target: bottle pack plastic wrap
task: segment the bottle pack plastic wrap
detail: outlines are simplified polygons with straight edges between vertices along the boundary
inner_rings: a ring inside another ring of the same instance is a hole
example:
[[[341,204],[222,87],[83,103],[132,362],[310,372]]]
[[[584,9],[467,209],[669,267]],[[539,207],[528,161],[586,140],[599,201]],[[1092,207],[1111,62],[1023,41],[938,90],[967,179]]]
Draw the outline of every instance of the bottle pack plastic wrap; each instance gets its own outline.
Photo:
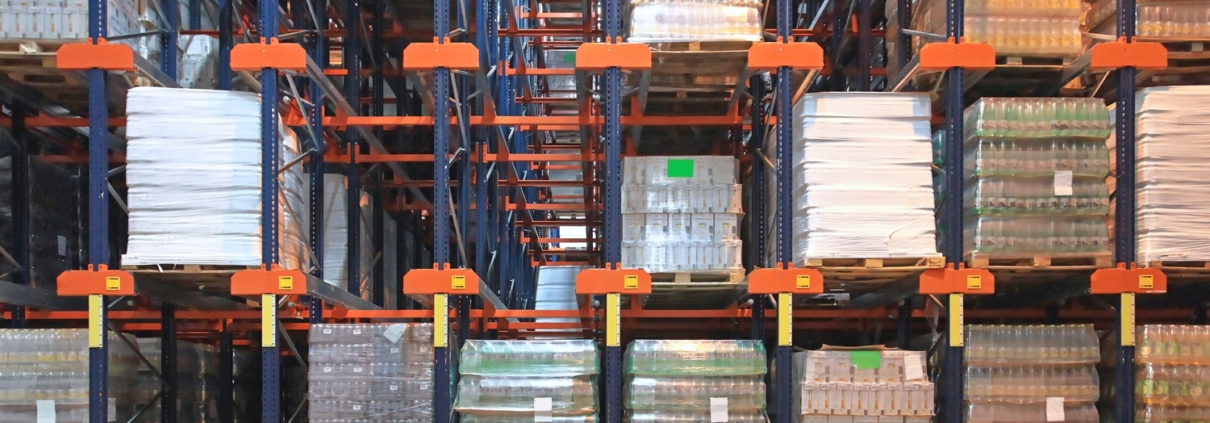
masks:
[[[176,348],[177,403],[175,408],[178,422],[185,423],[201,423],[218,419],[219,377],[219,362],[218,347],[191,342],[177,341]],[[139,408],[148,403],[162,390],[162,382],[147,366],[139,366],[138,372]],[[153,365],[156,372],[162,372],[160,357],[162,353],[160,338],[138,338],[139,351]],[[135,421],[150,423],[158,422],[161,414],[162,401],[156,401]]]
[[[1210,4],[1199,0],[1144,0],[1137,3],[1138,12],[1136,22],[1137,35],[1141,37],[1162,37],[1181,38],[1210,37]],[[1098,0],[1093,3],[1087,19],[1088,27],[1102,33],[1111,33],[1115,28],[1111,19],[1116,17],[1116,0]]]
[[[56,287],[56,278],[64,271],[80,267],[84,258],[83,235],[82,216],[86,215],[84,204],[85,197],[79,171],[46,162],[33,155],[30,161],[27,190],[29,198],[30,286],[54,291]],[[0,225],[0,247],[10,252],[14,252],[15,228],[10,222],[14,222],[13,197],[15,187],[12,180],[12,156],[0,158],[0,221],[7,222]],[[16,270],[7,260],[0,260],[0,274]],[[0,143],[13,141],[6,131],[0,137]],[[36,195],[43,192],[54,192],[56,195]]]
[[[630,0],[630,21],[628,42],[696,41],[760,41],[762,28],[761,11],[762,2],[758,0]]]
[[[540,266],[535,270],[536,288],[534,310],[569,310],[578,309],[578,305],[575,290],[575,277],[585,268],[577,266]],[[562,323],[574,323],[580,321],[576,318],[536,318],[535,322]]]
[[[963,145],[964,193],[964,250],[967,255],[978,253],[1001,257],[1034,255],[1079,255],[1100,253],[1109,251],[1109,232],[1104,220],[1110,211],[1109,192],[1103,181],[1109,171],[1110,150],[1104,142],[1112,130],[1109,111],[1100,100],[1076,98],[984,98],[967,108],[964,117],[964,132],[967,137]],[[943,166],[944,137],[938,136],[934,144],[936,165]],[[938,184],[939,201],[945,188]]]
[[[799,389],[795,399],[799,416],[806,421],[809,417],[832,416],[931,416],[933,412],[934,385],[928,381],[924,352],[892,350],[827,349],[796,353],[794,358],[796,381]]]
[[[129,241],[122,265],[191,264],[218,265],[259,265],[261,261],[261,157],[260,102],[257,95],[242,92],[140,87],[128,91],[127,166]],[[278,175],[280,264],[286,269],[307,268],[307,213],[302,167],[294,166]],[[290,129],[280,126],[279,167],[293,161],[301,152],[299,143]]]
[[[324,281],[330,284],[343,287],[347,285],[349,267],[348,248],[348,239],[347,176],[335,174],[324,174]],[[372,289],[371,276],[373,272],[373,240],[370,225],[372,218],[372,208],[370,195],[362,192],[359,201],[359,239],[360,243],[358,264],[359,284],[363,298],[370,298]],[[304,185],[308,186],[309,193],[309,177]]]
[[[1210,156],[1205,150],[1209,142],[1206,138],[1206,121],[1210,116],[1205,107],[1210,94],[1210,86],[1150,87],[1139,92],[1136,97],[1137,127],[1136,162],[1137,259],[1140,264],[1155,261],[1191,261],[1210,260],[1210,224],[1203,217],[1210,209],[1201,199],[1210,194],[1210,177],[1206,174],[1204,164]]]
[[[459,367],[460,378],[454,407],[463,417],[463,421],[502,421],[496,419],[527,418],[532,422],[539,416],[548,416],[570,422],[595,421],[598,394],[596,378],[599,372],[599,354],[594,341],[576,340],[517,341],[467,340],[461,351]]]
[[[738,164],[733,156],[670,156],[666,157],[628,157],[623,159],[623,223],[622,266],[643,268],[650,272],[701,271],[742,271],[742,242],[739,237],[739,223],[742,219],[742,187],[736,183],[738,176]]]
[[[1101,359],[1099,338],[1091,325],[969,325],[965,332],[965,349],[967,422],[1054,421],[1060,407],[1064,410],[1059,421],[1098,422],[1095,404],[1100,395],[1100,382],[1095,366]]]
[[[805,266],[808,259],[825,258],[909,257],[936,254],[934,204],[932,197],[929,144],[930,103],[927,96],[914,94],[829,93],[805,95],[795,106],[792,152],[793,256],[798,266]],[[778,196],[774,178],[767,178],[768,218],[773,219]],[[775,151],[771,136],[767,141],[766,151]],[[770,239],[769,254],[776,254]]]
[[[57,422],[81,423],[88,422],[89,388],[89,335],[86,329],[2,329],[0,333],[0,423],[27,423],[47,419]],[[126,421],[134,415],[138,396],[136,373],[141,364],[136,352],[117,337],[122,336],[132,343],[136,342],[132,336],[106,332],[109,344],[108,355],[108,416],[110,421]]]
[[[965,423],[1025,423],[1055,421],[1060,421],[1072,423],[1100,423],[1098,411],[1094,404],[1084,403],[1064,403],[1061,407],[1063,411],[1060,415],[1055,410],[1049,411],[1045,403],[1035,404],[1003,404],[971,403],[966,405]]]
[[[964,18],[967,40],[971,42],[988,43],[1002,56],[1047,57],[1074,57],[1082,51],[1081,28],[1082,1],[1076,0],[1047,1],[1043,0],[966,0]],[[912,29],[935,34],[946,34],[946,2],[942,0],[918,0],[912,11]],[[922,43],[914,46],[918,52]]]
[[[760,341],[742,340],[738,341],[714,340],[687,341],[677,340],[635,340],[627,348],[624,365],[627,381],[624,389],[625,401],[631,422],[669,422],[712,421],[712,411],[726,414],[728,422],[764,421],[766,357],[764,346]]]
[[[431,421],[433,387],[432,380],[432,325],[412,323],[378,324],[325,324],[313,326],[309,333],[309,416],[311,421],[328,420],[419,423]]]

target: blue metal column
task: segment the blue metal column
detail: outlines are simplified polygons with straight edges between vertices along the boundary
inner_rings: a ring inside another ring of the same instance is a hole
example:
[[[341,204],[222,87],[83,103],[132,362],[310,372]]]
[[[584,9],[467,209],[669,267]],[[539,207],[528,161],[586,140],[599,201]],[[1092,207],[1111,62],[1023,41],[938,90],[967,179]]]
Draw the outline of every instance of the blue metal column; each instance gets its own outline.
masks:
[[[450,137],[450,72],[448,68],[441,67],[434,70],[434,135],[433,246],[433,257],[438,269],[446,269],[450,264],[449,226],[450,222],[449,193],[449,166],[448,157]],[[434,347],[434,401],[433,406],[435,423],[447,423],[452,421],[452,405],[454,385],[450,373],[450,363],[452,350],[447,346]],[[444,44],[449,31],[450,9],[450,0],[434,0],[434,35],[438,43]],[[447,312],[444,306],[438,313]]]
[[[13,248],[12,255],[20,268],[14,274],[14,283],[21,285],[28,285],[32,282],[31,255],[31,206],[30,197],[31,191],[30,168],[31,153],[30,146],[30,134],[25,124],[25,120],[29,111],[26,105],[18,100],[12,103],[12,135],[17,144],[12,157],[11,175],[13,230]],[[11,306],[11,327],[23,329],[26,325],[26,308],[22,306]]]
[[[792,164],[792,109],[792,70],[787,66],[778,67],[775,83],[775,111],[777,119],[776,132],[777,174],[777,262],[789,267],[794,261],[792,247],[793,213]],[[778,345],[775,360],[777,374],[774,378],[775,417],[779,423],[790,423],[797,419],[797,413],[793,412],[794,379],[793,374],[793,345]],[[793,10],[791,0],[776,0],[777,35],[784,42],[791,42],[791,21]],[[782,300],[789,300],[791,296],[786,294]]]
[[[898,348],[902,350],[911,350],[912,326],[913,298],[906,298],[899,306],[897,321],[897,334]]]
[[[234,74],[230,66],[230,52],[234,44],[233,35],[234,26],[231,0],[219,0],[219,8],[218,31],[219,45],[217,71],[217,85],[219,90],[232,90]]]
[[[266,268],[278,263],[279,222],[278,218],[279,202],[277,177],[279,165],[278,108],[277,70],[266,68],[261,71],[262,94],[261,98],[262,166],[262,214],[261,218],[262,232],[262,262]],[[281,418],[280,395],[280,349],[277,345],[276,306],[276,295],[262,295],[262,311],[269,310],[262,318],[262,423],[280,423]],[[278,34],[278,2],[264,1],[259,4],[259,29],[262,43],[267,43]]]
[[[621,127],[622,73],[618,67],[608,67],[601,80],[604,88],[602,97],[604,116],[603,140],[604,164],[603,260],[606,266],[620,266],[622,230],[621,203],[621,165],[622,131]],[[605,361],[603,369],[605,379],[606,423],[622,423],[625,410],[623,402],[623,348],[619,345],[605,346]],[[606,42],[613,42],[620,39],[622,28],[622,12],[623,2],[619,0],[602,0]]]
[[[311,131],[315,136],[315,147],[310,157],[309,212],[309,239],[316,263],[311,274],[320,280],[324,280],[324,238],[325,216],[324,197],[325,167],[324,155],[326,148],[322,119],[324,115],[323,106],[323,94],[318,81],[309,81],[307,95],[312,105],[308,112],[308,117],[311,127]],[[327,64],[327,43],[323,31],[327,26],[327,21],[322,22],[311,22],[316,33],[308,38],[304,45],[313,61],[320,64]],[[323,301],[317,297],[310,297],[308,301],[309,305],[309,323],[314,324],[322,323]],[[327,10],[327,0],[302,0],[312,2],[311,10]]]
[[[963,219],[962,210],[963,188],[962,150],[963,130],[963,69],[952,68],[947,71],[944,103],[945,111],[945,191],[942,213],[944,219],[943,252],[947,260],[947,265],[956,269],[963,260]],[[962,339],[962,334],[946,334],[949,341],[943,351],[940,387],[942,391],[940,408],[942,423],[961,423],[963,419],[962,410],[964,379],[963,347],[961,342],[954,342]],[[964,33],[964,2],[960,0],[947,0],[947,36],[959,41]],[[948,303],[951,307],[962,304],[962,294],[951,294]],[[951,313],[953,319],[956,313]]]
[[[360,147],[360,137],[351,126],[344,134],[349,156],[347,168],[346,213],[347,223],[347,291],[360,297],[362,290],[360,262],[361,252],[360,246],[361,214],[360,210],[361,184],[359,167],[356,160]],[[360,78],[361,68],[361,59],[360,26],[362,14],[357,0],[347,0],[345,6],[345,28],[349,35],[344,38],[343,62],[348,72],[344,80],[344,95],[351,106],[360,113],[362,109],[360,102],[361,90]]]
[[[766,181],[766,165],[763,160],[765,133],[765,115],[762,103],[766,89],[763,75],[751,76],[749,82],[751,95],[753,100],[750,112],[751,130],[749,140],[749,147],[753,157],[751,202],[748,213],[750,217],[749,233],[753,243],[750,247],[751,254],[749,262],[753,269],[765,267],[765,249],[767,224],[765,187]],[[751,339],[762,340],[766,334],[765,325],[765,312],[766,302],[764,296],[753,296],[752,301],[752,317]]]
[[[1133,263],[1136,258],[1136,142],[1136,67],[1120,68],[1115,111],[1116,115],[1116,182],[1115,241],[1115,263]],[[1119,422],[1130,421],[1135,418],[1135,361],[1134,330],[1133,326],[1134,302],[1133,294],[1122,294],[1123,298],[1117,310],[1118,331],[1113,385],[1116,395],[1113,408],[1113,420]],[[1136,35],[1136,25],[1137,7],[1136,0],[1118,0],[1117,36],[1131,43]]]
[[[175,423],[177,419],[177,400],[178,382],[176,370],[177,357],[175,323],[175,304],[163,303],[161,307],[161,368],[163,396],[160,400],[161,410],[160,422],[165,423]],[[178,31],[180,27],[179,4],[177,0],[160,0],[164,11],[165,27],[165,33],[161,34],[161,70],[170,78],[174,80],[179,79],[177,66],[178,40]],[[191,14],[191,19],[199,18]],[[198,0],[192,0],[195,4]]]
[[[88,108],[89,126],[88,149],[88,248],[89,264],[93,269],[109,264],[109,227],[108,156],[108,112],[106,71],[94,68],[88,71]],[[100,332],[95,340],[90,340],[89,359],[89,423],[108,423],[108,338],[106,329],[107,309],[102,296],[92,295],[90,299],[90,320],[90,331],[94,330]],[[89,36],[94,42],[107,36],[107,0],[89,0]]]
[[[477,274],[486,281],[490,281],[488,249],[489,230],[488,187],[491,178],[488,174],[488,164],[483,160],[484,154],[479,154],[475,159],[474,181],[476,211],[474,246],[474,268]],[[480,53],[480,67],[487,69],[494,63],[489,60],[492,51],[488,44],[490,4],[497,0],[478,0],[476,3],[475,44]],[[489,144],[489,127],[481,126],[476,128],[474,145],[479,152],[487,153]],[[485,108],[485,96],[479,96],[475,102],[475,114],[480,116]],[[476,88],[490,93],[491,86]]]
[[[219,335],[219,353],[218,372],[219,378],[218,382],[220,395],[217,400],[218,423],[234,423],[234,396],[233,391],[234,379],[233,368],[234,364],[233,349],[233,338],[232,333],[228,327],[228,323],[225,319],[222,323],[222,329]]]
[[[905,34],[901,30],[910,28],[911,22],[912,4],[912,0],[889,0],[892,1],[897,1],[898,5],[897,21],[900,32],[897,35],[897,43],[896,47],[898,51],[897,61],[897,68],[900,72],[905,68],[912,55],[911,39]]]

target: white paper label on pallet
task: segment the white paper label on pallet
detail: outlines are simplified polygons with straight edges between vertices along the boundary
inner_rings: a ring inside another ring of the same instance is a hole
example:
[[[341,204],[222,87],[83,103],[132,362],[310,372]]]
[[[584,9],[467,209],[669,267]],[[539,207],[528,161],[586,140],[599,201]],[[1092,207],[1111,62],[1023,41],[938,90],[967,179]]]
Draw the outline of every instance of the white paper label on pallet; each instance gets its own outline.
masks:
[[[729,417],[728,413],[729,407],[728,402],[728,398],[722,397],[712,397],[710,400],[710,413],[711,423],[725,423],[729,421]]]
[[[918,356],[910,355],[904,355],[904,362],[903,366],[904,370],[905,378],[908,381],[920,380],[925,378],[923,367]]]
[[[108,398],[107,417],[108,422],[116,422],[117,420],[116,402],[116,398],[111,397]]]
[[[360,329],[353,329],[352,331],[353,335],[360,335],[362,334],[362,330]]]
[[[534,422],[553,422],[553,401],[551,397],[534,397]]]
[[[361,373],[363,372],[363,368],[361,367],[354,367],[353,370],[354,373]]]
[[[329,328],[324,328],[322,332],[326,335],[330,335],[332,332],[333,331]]]
[[[328,366],[326,366],[322,368],[322,371],[325,373],[331,373],[332,371],[332,367]]]
[[[387,339],[392,343],[397,343],[404,333],[406,325],[402,324],[392,324],[387,327],[384,331],[383,336]]]
[[[1073,173],[1069,170],[1061,170],[1055,172],[1054,181],[1053,183],[1055,196],[1069,196],[1073,195]]]
[[[1062,397],[1048,397],[1046,400],[1046,421],[1051,422],[1060,422],[1065,421],[1064,398]]]
[[[55,423],[57,416],[55,402],[54,400],[36,400],[36,407],[37,412],[36,423]]]
[[[67,238],[63,236],[57,236],[58,246],[58,252],[60,256],[67,257]]]

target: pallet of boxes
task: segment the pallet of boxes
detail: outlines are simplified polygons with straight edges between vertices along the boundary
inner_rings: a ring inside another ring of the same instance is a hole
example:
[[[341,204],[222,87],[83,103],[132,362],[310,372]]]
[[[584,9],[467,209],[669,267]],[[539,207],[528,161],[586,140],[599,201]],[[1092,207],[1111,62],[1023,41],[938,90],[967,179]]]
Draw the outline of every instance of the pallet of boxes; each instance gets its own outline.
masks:
[[[889,349],[879,346],[853,348],[826,346],[820,350],[803,352],[795,354],[795,373],[799,391],[794,397],[798,406],[798,423],[930,423],[934,408],[934,385],[928,380],[924,352]]]

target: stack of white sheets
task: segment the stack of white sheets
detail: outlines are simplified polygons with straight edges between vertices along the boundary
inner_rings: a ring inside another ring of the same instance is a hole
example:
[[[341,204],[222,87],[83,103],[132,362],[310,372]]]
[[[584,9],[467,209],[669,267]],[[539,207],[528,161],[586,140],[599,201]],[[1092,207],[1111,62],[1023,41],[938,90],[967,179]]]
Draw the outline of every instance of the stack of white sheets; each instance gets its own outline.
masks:
[[[347,176],[327,173],[324,177],[324,207],[323,211],[324,245],[324,279],[327,283],[342,287],[347,287],[349,267],[348,242]],[[361,296],[369,300],[373,284],[371,279],[374,253],[370,223],[372,219],[372,210],[369,196],[363,191],[359,199],[361,217],[359,228],[360,241],[358,278]]]
[[[255,93],[142,87],[133,89],[128,93],[127,174],[129,217],[129,236],[127,252],[122,258],[123,265],[182,264],[221,265],[257,265],[261,263],[261,143],[260,100]],[[280,264],[286,268],[306,268],[308,256],[306,238],[307,214],[302,166],[294,166],[278,175]],[[281,136],[279,167],[293,160],[301,153],[299,143],[289,128],[279,127]]]
[[[792,151],[793,223],[792,256],[800,267],[809,259],[822,258],[866,258],[922,256],[936,253],[933,191],[931,178],[930,103],[925,94],[825,93],[805,95],[795,106]],[[768,178],[770,212],[776,210],[775,178]],[[766,151],[774,156],[774,138],[770,136]],[[769,242],[775,244],[776,236],[770,236]]]
[[[1136,172],[1137,204],[1137,262],[1144,263],[1155,261],[1197,261],[1210,260],[1210,219],[1210,206],[1204,199],[1210,196],[1210,174],[1205,167],[1210,158],[1210,139],[1206,135],[1207,124],[1210,120],[1210,86],[1150,87],[1138,93],[1136,103],[1137,117]]]

